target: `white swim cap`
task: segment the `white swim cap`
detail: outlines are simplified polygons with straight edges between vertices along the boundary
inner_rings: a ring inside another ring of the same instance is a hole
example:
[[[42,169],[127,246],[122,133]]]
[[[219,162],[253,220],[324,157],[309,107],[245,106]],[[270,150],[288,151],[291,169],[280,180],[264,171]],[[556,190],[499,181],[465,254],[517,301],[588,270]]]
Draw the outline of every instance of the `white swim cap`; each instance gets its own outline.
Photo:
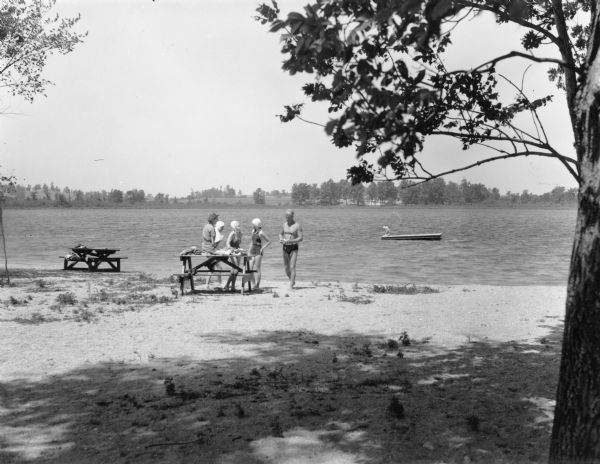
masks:
[[[239,221],[235,221],[235,220],[231,222],[230,225],[231,228],[234,229],[238,228],[240,225]]]
[[[262,223],[260,219],[258,218],[256,218],[251,221],[254,226],[258,228],[260,228],[262,225]]]
[[[218,230],[220,230],[224,228],[225,224],[223,221],[219,221],[215,224],[215,228]]]

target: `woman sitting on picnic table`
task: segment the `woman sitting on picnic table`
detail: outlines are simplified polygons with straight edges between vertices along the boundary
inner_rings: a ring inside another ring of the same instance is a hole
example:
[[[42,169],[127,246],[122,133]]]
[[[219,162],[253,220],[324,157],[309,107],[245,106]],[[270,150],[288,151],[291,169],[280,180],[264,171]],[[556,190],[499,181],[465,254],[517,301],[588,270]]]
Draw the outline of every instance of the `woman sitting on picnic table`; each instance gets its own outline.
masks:
[[[216,236],[215,225],[218,219],[218,215],[215,213],[210,213],[207,223],[204,227],[202,233],[202,245],[201,249],[203,253],[213,254],[216,248],[215,239]]]
[[[261,277],[261,265],[263,252],[271,243],[270,239],[262,229],[262,222],[258,217],[252,220],[253,229],[251,246],[248,255],[253,257],[253,268],[256,272],[255,288],[258,289],[260,285]]]
[[[226,242],[226,246],[229,250],[233,252],[240,249],[241,245],[242,237],[242,233],[239,221],[232,221],[230,225],[232,229],[228,237]],[[231,273],[223,289],[227,291],[229,290],[235,291],[235,285],[238,273],[237,269],[232,268]],[[233,264],[239,267],[241,262],[241,257],[233,255],[230,260]]]
[[[225,247],[225,243],[223,231],[225,224],[223,221],[217,221],[214,226],[215,228],[214,246],[211,254],[220,254],[217,252]],[[219,270],[223,269],[221,263],[218,262],[213,264],[213,269]],[[208,288],[213,274],[210,274],[206,282],[206,287]],[[221,284],[221,276],[218,272],[217,277],[218,284]]]

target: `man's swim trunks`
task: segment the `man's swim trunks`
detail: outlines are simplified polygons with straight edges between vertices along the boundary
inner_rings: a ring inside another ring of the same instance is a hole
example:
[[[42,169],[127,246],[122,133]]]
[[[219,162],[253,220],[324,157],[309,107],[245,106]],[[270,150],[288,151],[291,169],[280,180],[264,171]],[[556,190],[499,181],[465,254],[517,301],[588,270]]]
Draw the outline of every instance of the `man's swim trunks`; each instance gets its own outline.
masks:
[[[299,248],[297,243],[293,243],[291,244],[284,244],[283,247],[283,251],[289,255],[294,251],[297,251]]]

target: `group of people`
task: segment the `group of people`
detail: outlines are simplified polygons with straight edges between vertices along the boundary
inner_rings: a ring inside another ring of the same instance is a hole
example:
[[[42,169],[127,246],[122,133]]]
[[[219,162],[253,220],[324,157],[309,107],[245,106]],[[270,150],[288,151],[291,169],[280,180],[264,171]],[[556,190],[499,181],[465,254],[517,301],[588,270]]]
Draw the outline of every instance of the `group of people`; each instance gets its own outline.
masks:
[[[230,223],[231,230],[226,239],[224,233],[225,223],[219,220],[219,214],[211,213],[202,232],[202,252],[212,254],[223,248],[236,250],[241,248],[242,242],[242,230],[240,222],[235,220]],[[303,233],[301,225],[294,218],[294,210],[288,209],[285,213],[285,221],[279,234],[279,241],[282,245],[284,266],[286,274],[289,280],[291,289],[295,287],[296,273],[296,265],[299,248],[299,244],[303,239]],[[271,240],[262,228],[262,221],[258,218],[251,220],[252,228],[252,233],[250,245],[247,253],[251,258],[252,269],[256,271],[255,288],[259,288],[261,279],[261,267],[264,250],[271,245]],[[237,273],[232,272],[223,290],[235,290],[235,285]],[[232,256],[233,262],[239,267],[240,257]]]

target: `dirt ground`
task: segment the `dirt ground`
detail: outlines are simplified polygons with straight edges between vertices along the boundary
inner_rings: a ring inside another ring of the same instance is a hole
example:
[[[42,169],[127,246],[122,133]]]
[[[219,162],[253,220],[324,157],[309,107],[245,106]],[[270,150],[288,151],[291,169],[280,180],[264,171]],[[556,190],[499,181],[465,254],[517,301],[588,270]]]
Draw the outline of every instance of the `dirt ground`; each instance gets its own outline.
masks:
[[[289,292],[284,283],[267,282],[261,291],[242,296],[213,289],[192,295],[180,295],[175,284],[138,273],[98,274],[22,270],[0,292],[0,463],[398,463],[493,463],[544,462],[547,454],[560,352],[561,320],[566,290],[558,287],[498,287],[476,286],[442,287],[388,286],[311,282]]]

